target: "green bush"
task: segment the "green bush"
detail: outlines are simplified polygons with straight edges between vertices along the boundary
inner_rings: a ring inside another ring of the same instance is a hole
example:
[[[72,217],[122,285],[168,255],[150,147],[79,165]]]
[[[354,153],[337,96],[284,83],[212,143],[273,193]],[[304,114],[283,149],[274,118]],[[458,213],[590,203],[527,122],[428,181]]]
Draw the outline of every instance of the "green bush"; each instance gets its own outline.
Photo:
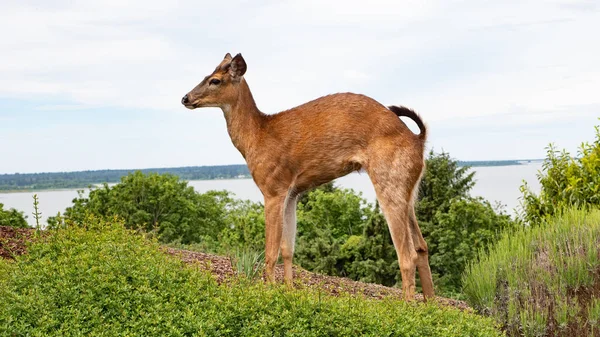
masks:
[[[573,158],[566,150],[559,151],[551,144],[548,148],[546,157],[543,163],[543,172],[538,173],[538,179],[541,185],[541,193],[537,195],[531,191],[525,182],[521,187],[522,196],[521,205],[521,219],[526,223],[532,225],[539,224],[545,217],[552,216],[569,207],[586,208],[600,207],[600,126],[596,126],[596,140],[592,143],[582,143],[577,158]]]
[[[264,208],[261,203],[254,202],[247,200],[233,200],[227,207],[227,213],[225,216],[225,221],[227,225],[218,236],[218,241],[215,245],[214,251],[220,253],[229,253],[237,250],[264,251],[265,245],[265,227]]]
[[[187,266],[174,257],[163,254],[156,241],[149,241],[118,224],[88,217],[82,227],[69,226],[52,231],[29,247],[29,254],[19,257],[14,261],[0,260],[0,336],[284,336],[500,336],[491,320],[450,308],[440,307],[433,303],[427,304],[408,303],[396,300],[375,301],[345,296],[335,297],[324,296],[317,290],[288,291],[283,287],[241,281],[219,286],[210,276],[192,266]]]
[[[370,216],[366,223],[362,235],[358,235],[350,236],[343,244],[340,248],[340,256],[341,264],[346,277],[363,282],[376,283],[388,286],[394,286],[400,282],[400,275],[397,257],[386,221],[379,209],[379,205],[377,203],[374,211]]]
[[[330,184],[307,193],[298,204],[297,219],[297,243],[294,258],[294,262],[311,271],[337,276],[343,276],[348,275],[344,269],[344,262],[340,260],[340,248],[350,236],[363,234],[365,223],[372,213],[371,208],[361,196],[356,194],[351,189],[339,189]]]
[[[155,173],[144,174],[137,171],[121,178],[121,182],[113,186],[106,184],[99,188],[90,190],[89,195],[86,199],[80,194],[79,198],[73,199],[73,205],[66,210],[64,218],[78,224],[83,224],[87,215],[92,214],[98,217],[110,218],[117,216],[125,222],[127,228],[136,229],[157,234],[162,242],[177,242],[183,244],[204,243],[208,246],[215,242],[223,229],[227,227],[225,219],[226,213],[226,205],[232,202],[228,192],[210,191],[203,194],[196,193],[193,188],[177,177],[169,174],[160,175]],[[49,228],[54,228],[60,226],[61,220],[59,216],[48,219]]]
[[[6,210],[4,208],[4,204],[0,203],[0,226],[4,226],[20,228],[30,228],[26,220],[27,216],[24,216],[23,212],[20,212],[13,208]]]
[[[507,234],[495,246],[489,254],[481,254],[479,261],[470,265],[464,276],[464,290],[469,302],[481,312],[491,314],[514,336],[592,336],[592,329],[598,330],[596,323],[600,317],[600,251],[600,211],[568,210],[562,215],[533,228],[523,227]]]

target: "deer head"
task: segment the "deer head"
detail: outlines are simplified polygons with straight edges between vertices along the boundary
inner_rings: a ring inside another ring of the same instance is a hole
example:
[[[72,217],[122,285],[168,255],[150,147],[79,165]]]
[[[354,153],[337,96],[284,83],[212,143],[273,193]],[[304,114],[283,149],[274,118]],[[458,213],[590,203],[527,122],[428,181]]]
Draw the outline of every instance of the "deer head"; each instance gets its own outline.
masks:
[[[223,107],[227,105],[231,105],[237,99],[239,87],[247,68],[245,61],[240,53],[233,58],[228,52],[221,62],[211,74],[207,76],[194,88],[182,98],[181,103],[186,107],[190,109],[205,107]]]

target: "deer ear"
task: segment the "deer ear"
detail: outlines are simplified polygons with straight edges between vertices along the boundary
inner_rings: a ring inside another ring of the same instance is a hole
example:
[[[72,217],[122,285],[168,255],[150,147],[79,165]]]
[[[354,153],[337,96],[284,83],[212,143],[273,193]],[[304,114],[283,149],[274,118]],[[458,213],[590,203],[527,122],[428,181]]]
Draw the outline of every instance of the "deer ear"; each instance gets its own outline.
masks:
[[[224,58],[224,60],[231,61],[232,57],[230,53],[227,53]]]
[[[233,79],[240,80],[243,75],[245,74],[247,67],[246,63],[241,54],[237,54],[232,60],[229,69],[229,73]]]

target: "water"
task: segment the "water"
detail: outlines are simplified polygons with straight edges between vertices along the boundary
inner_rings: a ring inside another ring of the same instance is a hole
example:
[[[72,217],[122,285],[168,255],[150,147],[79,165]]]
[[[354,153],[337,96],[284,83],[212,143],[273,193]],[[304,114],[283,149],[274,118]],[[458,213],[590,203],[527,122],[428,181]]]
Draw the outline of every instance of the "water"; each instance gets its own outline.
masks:
[[[541,168],[541,162],[524,165],[496,167],[474,167],[476,183],[471,193],[474,196],[481,196],[493,203],[497,201],[504,205],[509,214],[514,214],[514,210],[519,204],[520,193],[519,187],[524,179],[528,182],[533,191],[539,192],[540,186],[535,175]],[[4,209],[14,208],[23,212],[27,215],[29,224],[34,226],[35,222],[32,215],[33,209],[33,195],[37,194],[40,202],[39,207],[42,214],[41,224],[45,225],[47,216],[53,216],[60,212],[64,212],[65,208],[72,204],[72,200],[78,196],[76,188],[69,190],[49,190],[34,192],[12,193],[0,193],[0,203],[5,204]],[[233,179],[231,180],[214,180],[192,181],[188,183],[201,193],[211,190],[227,190],[233,192],[237,198],[263,202],[262,194],[251,179]],[[375,191],[366,173],[354,173],[336,180],[336,185],[345,188],[351,188],[358,192],[362,192],[362,196],[370,202],[375,202]]]

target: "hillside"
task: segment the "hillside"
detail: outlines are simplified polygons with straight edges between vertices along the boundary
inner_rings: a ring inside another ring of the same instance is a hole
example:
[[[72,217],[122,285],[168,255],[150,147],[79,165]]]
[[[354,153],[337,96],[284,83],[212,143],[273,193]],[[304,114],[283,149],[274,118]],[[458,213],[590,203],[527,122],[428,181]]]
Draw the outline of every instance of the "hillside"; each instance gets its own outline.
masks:
[[[295,288],[300,289],[313,288],[317,287],[321,290],[331,295],[338,295],[342,292],[373,299],[382,299],[386,298],[401,299],[401,290],[397,288],[386,287],[382,285],[358,282],[345,278],[328,276],[310,272],[294,265]],[[192,251],[163,247],[166,253],[179,258],[185,263],[197,265],[202,269],[210,271],[219,284],[225,283],[235,275],[229,258],[216,255]],[[34,238],[34,230],[0,226],[0,258],[11,259],[16,255],[26,254],[26,244]],[[473,310],[465,302],[447,298],[437,297],[438,303],[469,311]],[[279,283],[283,281],[283,272],[282,265],[276,265],[276,277]],[[423,298],[421,294],[416,294],[416,300],[422,302]]]
[[[308,273],[297,269],[296,290],[278,284],[270,285],[232,274],[226,258],[177,250],[171,250],[115,222],[91,219],[83,226],[69,226],[63,229],[39,233],[2,228],[1,248],[10,259],[0,259],[0,336],[42,335],[81,336],[368,336],[441,336],[447,337],[472,336],[501,336],[496,323],[489,318],[476,315],[456,302],[446,301],[421,303],[400,301],[398,292],[391,289]]]

